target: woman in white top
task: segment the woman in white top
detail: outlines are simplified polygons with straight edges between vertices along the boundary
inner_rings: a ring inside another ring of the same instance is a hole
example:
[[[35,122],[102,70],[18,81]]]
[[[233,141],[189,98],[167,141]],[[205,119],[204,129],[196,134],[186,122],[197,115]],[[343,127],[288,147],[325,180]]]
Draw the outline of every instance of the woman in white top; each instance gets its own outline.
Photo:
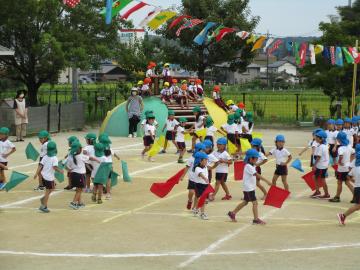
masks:
[[[16,131],[16,142],[23,141],[25,140],[23,139],[26,135],[26,129],[28,122],[28,110],[25,98],[25,91],[20,90],[22,91],[18,91],[16,96],[14,100],[14,105],[13,105],[15,121]]]

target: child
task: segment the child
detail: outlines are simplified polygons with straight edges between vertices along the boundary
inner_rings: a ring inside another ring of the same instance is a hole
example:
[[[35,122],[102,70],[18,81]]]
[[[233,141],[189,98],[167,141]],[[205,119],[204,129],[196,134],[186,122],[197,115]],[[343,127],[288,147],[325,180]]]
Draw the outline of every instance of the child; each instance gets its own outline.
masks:
[[[314,161],[316,157],[315,158],[315,154],[314,156],[315,150],[319,145],[316,140],[316,138],[315,134],[320,131],[322,131],[322,129],[320,127],[319,129],[315,129],[312,134],[312,139],[313,140],[309,141],[308,146],[303,149],[299,154],[300,157],[303,153],[304,153],[309,149],[311,148],[312,152],[311,151],[310,163],[310,167],[313,167]]]
[[[94,181],[97,172],[99,168],[101,163],[106,161],[107,160],[104,154],[104,152],[105,148],[103,144],[99,143],[96,143],[94,147],[95,152],[95,156],[98,160],[98,162],[93,162],[93,168],[91,176],[92,180]],[[103,185],[98,183],[94,183],[93,193],[92,196],[92,200],[93,202],[97,202],[98,204],[102,204]]]
[[[257,162],[255,163],[256,167],[256,171],[260,176],[261,174],[261,166],[265,164],[268,160],[264,153],[261,151],[262,147],[262,140],[258,138],[256,138],[251,142],[252,148],[253,149],[255,149],[259,154],[259,156]],[[260,181],[261,179],[258,177],[256,177],[256,186],[263,192],[263,196],[262,200],[264,200],[265,199],[267,195],[267,191],[262,185]],[[270,186],[272,184],[269,182],[266,183]]]
[[[196,133],[196,131],[198,131],[204,128],[205,124],[205,116],[202,115],[201,107],[197,106],[195,107],[194,107],[192,111],[195,117],[195,123],[193,127],[194,132],[190,133],[192,136],[192,148],[187,152],[192,153],[194,150],[195,144],[198,138],[201,141],[203,141],[203,138],[198,136]]]
[[[171,91],[169,82],[165,82],[164,85],[164,89],[162,89],[160,93],[161,95],[161,99],[163,103],[169,102],[170,104],[171,102],[172,97],[172,93]]]
[[[216,87],[215,85],[213,89],[213,93],[212,95],[215,103],[226,112],[228,111],[228,108],[222,99],[220,95],[220,86],[216,85]]]
[[[197,152],[195,155],[194,166],[193,170],[195,183],[195,192],[197,200],[197,202],[204,192],[208,186],[209,185],[208,172],[207,166],[208,160],[208,155],[202,152]],[[205,203],[200,209],[200,215],[199,217],[203,220],[208,220],[208,216],[205,213]],[[196,203],[196,206],[193,212],[195,217],[199,214],[199,210]]]
[[[190,84],[188,87],[188,93],[189,99],[193,101],[197,101],[198,97],[197,93],[197,89],[195,85],[195,80],[193,79],[191,79],[189,80]]]
[[[337,136],[338,146],[339,144],[338,151],[338,155],[339,157],[338,162],[338,166],[336,174],[337,182],[337,191],[335,197],[329,200],[331,202],[340,202],[340,197],[342,190],[342,185],[344,181],[346,185],[352,193],[353,194],[354,192],[353,187],[348,176],[349,170],[350,172],[350,167],[351,155],[352,155],[354,151],[352,148],[352,146],[349,141],[347,134],[344,132],[339,132]]]
[[[253,220],[253,224],[265,225],[266,223],[258,217],[258,205],[255,192],[256,186],[256,179],[259,178],[265,181],[269,181],[256,172],[255,166],[259,157],[259,153],[255,149],[251,149],[246,152],[245,162],[246,164],[244,169],[243,184],[243,190],[244,198],[242,202],[232,211],[228,212],[229,217],[233,222],[237,222],[236,218],[236,214],[251,201],[253,205],[252,211],[253,209],[253,214],[254,218]]]
[[[202,82],[201,79],[196,79],[195,83],[197,94],[201,100],[202,98],[203,100],[204,91],[202,86]]]
[[[213,120],[211,116],[207,116],[206,118],[205,125],[206,129],[206,133],[205,140],[210,140],[214,145],[215,138],[215,134],[218,130],[214,125],[214,124]],[[226,134],[223,135],[226,136]]]
[[[351,171],[351,175],[354,179],[354,201],[356,205],[351,207],[344,213],[338,213],[337,215],[340,225],[345,225],[345,222],[346,218],[355,212],[360,210],[360,144],[357,144],[355,150],[356,159],[355,162],[355,168]]]
[[[150,114],[154,114],[154,112],[150,110],[146,111],[145,110],[144,116],[145,114],[145,120],[144,118],[141,122],[141,127],[144,132],[145,126],[145,125],[147,122],[147,116]],[[155,128],[157,129],[159,127],[159,123],[158,123],[155,118],[153,125],[154,123]]]
[[[145,82],[141,80],[139,81],[138,81],[137,85],[136,89],[137,88],[138,93],[140,93],[143,85],[144,83]]]
[[[187,86],[186,84],[182,84],[180,89],[179,89],[176,97],[176,101],[180,104],[182,109],[184,109],[184,103],[186,106],[188,110],[189,108],[188,97],[187,90]]]
[[[242,115],[240,116],[245,117],[246,113],[245,108],[245,104],[243,102],[239,102],[237,105],[240,110],[241,110],[242,114]]]
[[[152,81],[151,78],[145,78],[143,82],[144,82],[142,87],[141,88],[141,96],[151,96],[152,94],[150,85]]]
[[[88,133],[85,137],[86,142],[87,144],[83,149],[83,154],[88,156],[89,157],[94,157],[95,155],[94,144],[95,146],[97,136],[93,133]],[[92,165],[91,161],[85,161],[86,173],[86,184],[85,193],[90,193],[91,191],[90,187],[91,177],[91,173],[93,168]]]
[[[314,178],[316,191],[314,193],[311,197],[312,198],[329,199],[330,197],[328,190],[327,184],[326,183],[327,171],[329,164],[329,156],[328,147],[326,143],[326,139],[327,137],[326,132],[322,131],[320,131],[315,134],[316,138],[316,140],[319,145],[316,149],[314,154],[316,157],[316,159],[313,166],[313,170],[315,171]],[[321,196],[321,194],[319,188],[319,179],[323,183],[324,195]]]
[[[354,148],[355,150],[356,144],[357,144],[359,139],[358,137],[359,129],[359,125],[358,120],[359,122],[359,118],[358,116],[354,116],[352,119],[352,127],[354,135],[353,149]]]
[[[229,166],[233,163],[231,157],[226,150],[227,140],[226,138],[219,138],[217,141],[217,151],[214,152],[214,156],[219,160],[215,171],[216,173],[216,177],[215,175],[216,182],[214,195],[214,199],[219,189],[220,185],[221,185],[225,193],[225,196],[221,199],[224,200],[231,200],[232,196],[230,195],[229,190],[226,184],[227,179],[229,170]]]
[[[176,131],[176,127],[180,124],[179,123],[175,118],[175,113],[173,110],[169,110],[168,113],[168,118],[162,130],[162,132],[164,132],[166,128],[166,133],[164,145],[163,150],[159,153],[166,153],[166,151],[168,144],[169,139],[174,144],[177,149],[177,153],[179,150],[179,149],[175,140]]]
[[[354,142],[354,138],[355,132],[353,128],[352,127],[352,119],[348,118],[346,118],[345,117],[344,122],[343,132],[345,132],[349,141],[350,148],[351,147],[353,147]]]
[[[187,119],[183,117],[182,116],[179,120],[181,124],[176,127],[176,135],[175,139],[178,151],[179,151],[179,156],[178,163],[182,164],[185,163],[183,159],[185,152],[186,152],[185,135],[187,133],[185,130]]]
[[[336,146],[336,139],[338,133],[340,133],[336,130],[335,129],[335,125],[336,121],[332,119],[329,119],[327,122],[327,130],[325,131],[327,135],[327,141],[329,145],[329,153],[335,164],[336,162],[337,155]]]
[[[242,123],[242,137],[248,139],[249,143],[251,143],[252,139],[252,132],[254,127],[253,116],[252,112],[247,112],[245,116],[245,120]]]
[[[9,134],[10,130],[6,127],[1,127],[0,130],[0,190],[3,188],[6,182],[6,178],[3,170],[7,170],[8,161],[8,157],[16,151],[15,145],[8,139]]]
[[[268,155],[271,155],[275,157],[276,161],[276,168],[272,181],[272,185],[276,186],[276,183],[279,177],[281,177],[285,190],[289,190],[289,186],[287,182],[287,178],[288,172],[287,166],[292,159],[292,157],[290,153],[287,149],[284,148],[285,141],[285,137],[282,135],[277,135],[275,139],[275,144],[276,148],[272,149],[269,153]]]
[[[228,100],[226,103],[226,104],[229,109],[230,113],[235,113],[239,108],[236,106],[234,101],[232,100]]]
[[[228,117],[227,123],[221,126],[220,129],[222,131],[227,134],[227,139],[232,143],[238,147],[239,150],[239,145],[237,140],[236,139],[236,131],[237,125],[235,122],[235,118],[234,114],[229,114]]]
[[[211,183],[212,177],[212,170],[216,168],[218,166],[219,162],[219,161],[214,154],[213,149],[213,143],[209,140],[204,140],[203,145],[204,143],[205,148],[205,152],[208,156],[208,175],[209,183]],[[212,200],[214,199],[212,195]]]
[[[146,78],[150,78],[154,76],[155,75],[154,68],[156,67],[156,63],[151,61],[151,63],[150,61],[147,67],[147,70],[145,74]]]
[[[40,156],[38,168],[39,169],[42,159],[47,153],[47,145],[50,139],[50,134],[45,130],[43,130],[38,133],[38,138],[41,144],[40,152]],[[37,187],[33,189],[36,191],[43,190],[45,189],[45,188],[42,181],[42,177],[40,173],[38,176],[38,181],[39,183]]]
[[[171,94],[172,92],[172,98],[176,100],[179,92],[179,88],[180,89],[177,84],[178,82],[178,80],[176,79],[172,79],[172,84],[170,88]]]
[[[144,135],[143,139],[144,145],[144,149],[142,152],[142,158],[144,158],[145,154],[146,153],[150,150],[153,144],[154,144],[155,138],[156,127],[154,126],[155,116],[154,114],[150,113],[147,116],[147,121],[144,127]],[[154,161],[152,157],[148,156],[148,161],[152,162]]]
[[[66,140],[68,140],[69,152],[71,151],[71,145],[75,142],[80,140],[75,136],[71,136]],[[67,173],[68,179],[68,185],[63,189],[68,190],[72,190],[73,188],[71,180],[71,176],[70,172]],[[68,153],[65,157],[66,160],[68,156]]]
[[[54,191],[55,187],[55,171],[62,173],[64,172],[58,167],[58,160],[56,156],[57,154],[57,147],[55,142],[51,141],[47,143],[47,153],[42,159],[35,175],[33,179],[36,179],[40,173],[42,177],[42,183],[46,189],[45,194],[40,200],[41,204],[39,210],[45,213],[49,213],[50,211],[48,208],[48,200],[52,191]]]
[[[170,64],[169,63],[165,63],[163,67],[162,75],[164,83],[165,82],[171,82]]]

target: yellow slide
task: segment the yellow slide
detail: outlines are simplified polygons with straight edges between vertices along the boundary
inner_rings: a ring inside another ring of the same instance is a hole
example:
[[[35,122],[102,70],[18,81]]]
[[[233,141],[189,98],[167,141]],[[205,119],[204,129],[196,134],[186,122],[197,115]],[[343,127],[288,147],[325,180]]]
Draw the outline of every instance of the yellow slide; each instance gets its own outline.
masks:
[[[208,113],[212,118],[214,122],[215,127],[219,129],[220,129],[221,126],[227,122],[227,118],[228,114],[213,101],[213,99],[209,98],[205,98],[203,102],[208,112]]]

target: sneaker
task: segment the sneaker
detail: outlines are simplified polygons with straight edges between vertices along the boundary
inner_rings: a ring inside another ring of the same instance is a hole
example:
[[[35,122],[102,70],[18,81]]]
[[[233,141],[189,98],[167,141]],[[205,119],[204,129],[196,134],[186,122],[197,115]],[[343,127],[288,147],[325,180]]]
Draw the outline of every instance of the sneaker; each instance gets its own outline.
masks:
[[[69,205],[69,207],[75,210],[78,210],[79,208],[77,204],[73,202],[72,201]]]
[[[50,211],[47,207],[43,206],[41,206],[40,205],[39,210],[45,213],[49,213]]]
[[[204,220],[208,220],[209,219],[207,215],[205,213],[201,213],[200,215],[200,219]]]
[[[189,210],[190,210],[192,205],[192,201],[188,201],[186,208]]]
[[[230,195],[226,195],[221,199],[224,200],[231,200],[232,198],[232,196]]]
[[[134,136],[130,134],[129,133],[128,138],[132,138]]]
[[[158,153],[161,154],[165,154],[167,152],[164,150],[162,150]]]
[[[44,196],[40,198],[41,207],[42,206],[44,206],[44,198],[45,200]]]
[[[354,199],[349,202],[352,204],[356,204],[357,203],[356,200],[354,200]]]
[[[236,218],[235,217],[235,213],[234,213],[230,211],[229,211],[227,215],[228,215],[228,216],[231,220],[233,222],[237,222]]]
[[[182,159],[178,159],[178,163],[180,164],[184,164],[186,162]]]
[[[340,198],[335,196],[334,198],[330,199],[329,198],[329,202],[333,202],[338,203],[340,202]]]
[[[154,158],[150,157],[148,159],[149,162],[155,162]]]
[[[1,190],[5,187],[5,183],[0,183],[0,190]]]
[[[89,188],[86,188],[85,191],[85,193],[91,193],[93,191]]]
[[[136,138],[137,136],[137,134],[135,132],[133,135],[133,138]]]
[[[35,188],[34,187],[34,191],[42,191],[46,188],[43,186],[39,186]]]
[[[323,195],[318,197],[318,199],[330,199],[330,195],[328,193],[327,195],[325,194]]]
[[[340,213],[337,214],[338,220],[340,225],[345,225],[345,221],[346,217],[344,214]]]
[[[65,187],[64,190],[71,190],[73,188],[69,185]]]
[[[110,200],[111,198],[111,194],[109,193],[107,193],[105,197],[106,200]]]
[[[177,150],[175,154],[180,154],[180,150]]]
[[[265,222],[258,218],[259,219],[253,220],[253,225],[264,225],[267,223]]]
[[[78,206],[80,208],[84,208],[85,206],[85,204],[83,203],[79,203]]]
[[[321,195],[320,191],[316,191],[309,197],[314,198],[318,198],[320,195],[321,197]]]
[[[199,212],[199,210],[195,208],[193,208],[192,211],[194,217],[198,216]]]
[[[93,202],[96,202],[96,195],[94,193],[91,198]]]
[[[97,202],[98,204],[102,204],[103,203],[101,199],[98,199]]]

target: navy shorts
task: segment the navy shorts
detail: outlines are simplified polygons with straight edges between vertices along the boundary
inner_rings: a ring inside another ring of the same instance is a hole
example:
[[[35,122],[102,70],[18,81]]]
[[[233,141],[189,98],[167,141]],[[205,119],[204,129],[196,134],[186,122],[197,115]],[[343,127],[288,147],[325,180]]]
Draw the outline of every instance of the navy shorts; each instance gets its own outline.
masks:
[[[216,173],[215,177],[216,181],[226,182],[227,180],[228,174],[226,173]]]
[[[174,140],[175,138],[175,132],[173,131],[167,131],[166,134],[166,140]]]
[[[2,165],[7,166],[8,162],[0,162]],[[1,169],[0,167],[0,171],[3,171],[2,167]]]
[[[196,183],[190,180],[188,181],[188,185],[187,189],[190,190],[195,190],[195,187]]]
[[[79,188],[84,188],[85,186],[85,175],[83,174],[81,174],[73,172],[71,173],[72,187]]]
[[[355,204],[360,204],[360,187],[355,187],[354,189],[354,193],[353,200],[357,203]]]
[[[44,179],[42,180],[43,182],[43,186],[48,190],[55,189],[55,181],[49,181]]]
[[[186,149],[186,145],[185,142],[176,142],[177,146],[178,146],[179,150],[183,150]]]
[[[227,139],[233,143],[233,144],[237,145],[236,135],[234,134],[227,134]]]
[[[244,196],[244,201],[248,202],[252,202],[257,201],[256,194],[255,196],[255,191],[251,191],[247,192],[245,191],[243,192]]]
[[[274,173],[276,175],[283,176],[288,175],[288,170],[286,165],[276,165],[276,169]]]
[[[336,158],[337,156],[337,149],[334,153],[333,150],[335,146],[334,144],[329,144],[329,153],[331,157]]]
[[[337,180],[345,182],[347,179],[348,173],[350,172],[336,172],[336,176]]]
[[[93,168],[91,164],[85,164],[86,169],[86,173],[87,177],[89,175],[91,175]]]
[[[208,184],[206,184],[196,183],[195,186],[195,193],[197,198],[201,197],[201,196],[204,192],[208,186]]]
[[[251,134],[243,134],[243,138],[245,138],[251,143],[253,139]]]
[[[320,169],[316,168],[315,173],[315,177],[318,178],[326,178],[327,176],[327,169]]]
[[[154,144],[154,138],[153,140],[152,136],[144,136],[143,138],[144,146],[152,146],[150,145]]]

